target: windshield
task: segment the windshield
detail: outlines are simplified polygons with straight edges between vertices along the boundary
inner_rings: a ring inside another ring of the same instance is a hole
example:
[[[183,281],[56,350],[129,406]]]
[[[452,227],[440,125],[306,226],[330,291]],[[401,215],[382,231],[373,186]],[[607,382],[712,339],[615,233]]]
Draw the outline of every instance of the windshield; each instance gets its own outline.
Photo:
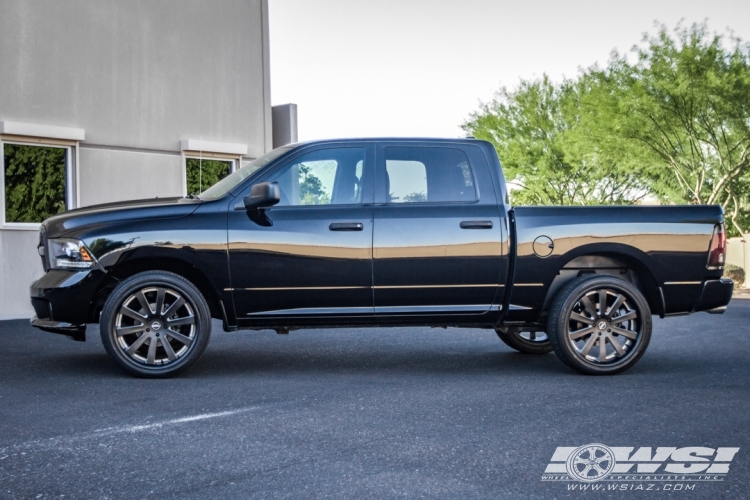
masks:
[[[230,191],[253,173],[287,152],[294,148],[292,146],[278,148],[254,160],[232,173],[201,193],[198,197],[203,200],[212,200],[220,198]]]

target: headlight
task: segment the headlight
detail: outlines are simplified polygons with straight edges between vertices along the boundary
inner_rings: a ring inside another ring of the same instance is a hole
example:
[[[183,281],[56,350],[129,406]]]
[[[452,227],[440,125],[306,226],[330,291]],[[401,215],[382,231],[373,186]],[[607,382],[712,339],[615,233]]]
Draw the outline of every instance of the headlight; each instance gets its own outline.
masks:
[[[95,263],[95,259],[82,241],[74,239],[49,239],[48,244],[49,253],[48,256],[49,267],[52,269],[84,269],[93,267]]]

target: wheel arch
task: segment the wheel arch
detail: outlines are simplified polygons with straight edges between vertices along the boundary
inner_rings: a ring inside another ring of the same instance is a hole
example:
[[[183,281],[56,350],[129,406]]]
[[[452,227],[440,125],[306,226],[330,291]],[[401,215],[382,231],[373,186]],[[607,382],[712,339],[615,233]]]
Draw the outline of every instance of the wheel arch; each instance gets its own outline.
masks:
[[[111,279],[99,291],[92,302],[89,317],[90,322],[97,322],[101,311],[106,301],[118,283],[138,273],[149,271],[167,271],[181,276],[197,287],[206,300],[212,317],[226,320],[224,309],[216,290],[207,276],[190,262],[175,256],[161,256],[157,257],[139,258],[128,259],[107,271]]]
[[[652,312],[664,316],[664,304],[661,290],[651,270],[647,264],[650,259],[646,254],[635,248],[622,245],[608,245],[595,247],[582,247],[568,253],[561,258],[562,265],[547,291],[542,310],[546,312],[555,296],[562,287],[571,280],[578,276],[591,273],[598,274],[606,274],[618,277],[633,284],[644,296]]]

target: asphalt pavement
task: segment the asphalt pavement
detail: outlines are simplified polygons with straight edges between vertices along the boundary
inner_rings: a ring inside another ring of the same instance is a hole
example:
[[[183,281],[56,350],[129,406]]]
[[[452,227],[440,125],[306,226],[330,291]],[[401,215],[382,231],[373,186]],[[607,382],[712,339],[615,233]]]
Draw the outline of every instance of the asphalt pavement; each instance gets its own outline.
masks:
[[[0,498],[673,498],[750,499],[750,300],[733,300],[724,316],[701,314],[655,321],[653,340],[641,362],[624,374],[608,377],[583,376],[570,370],[553,355],[527,356],[505,347],[492,331],[418,328],[307,330],[278,335],[270,331],[224,333],[217,322],[207,351],[195,366],[176,379],[146,380],[126,376],[104,352],[96,326],[89,327],[87,343],[80,343],[30,328],[25,320],[0,322]],[[615,484],[620,490],[573,489],[585,483],[541,480],[557,447],[574,447],[596,442],[612,447],[740,447],[722,480],[672,481],[626,481]]]

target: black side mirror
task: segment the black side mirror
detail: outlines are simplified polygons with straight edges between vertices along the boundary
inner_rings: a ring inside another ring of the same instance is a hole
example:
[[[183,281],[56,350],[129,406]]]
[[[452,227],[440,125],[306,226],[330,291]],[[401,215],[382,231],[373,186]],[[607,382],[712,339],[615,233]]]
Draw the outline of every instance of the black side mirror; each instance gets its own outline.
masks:
[[[251,189],[250,196],[244,197],[243,202],[246,209],[254,209],[270,207],[280,202],[280,190],[278,184],[274,182],[273,183],[265,182],[254,185]]]

